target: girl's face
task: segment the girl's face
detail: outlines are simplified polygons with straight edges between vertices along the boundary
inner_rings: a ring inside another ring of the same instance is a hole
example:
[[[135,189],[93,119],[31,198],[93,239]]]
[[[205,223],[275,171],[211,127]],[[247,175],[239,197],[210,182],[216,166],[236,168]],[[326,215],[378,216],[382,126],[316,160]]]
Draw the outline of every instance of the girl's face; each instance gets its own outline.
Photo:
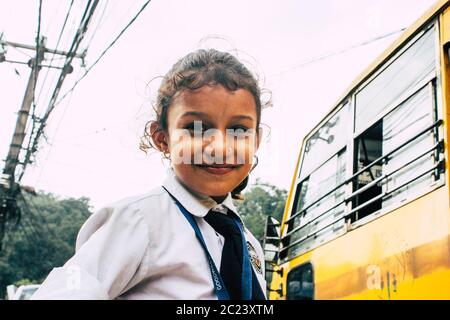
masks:
[[[188,187],[198,192],[212,197],[220,202],[224,197],[244,180],[251,168],[254,154],[258,147],[260,138],[257,132],[257,114],[255,101],[251,93],[243,88],[231,92],[219,84],[214,86],[204,86],[194,91],[183,91],[178,94],[170,106],[167,115],[168,131],[165,137],[167,145],[167,150],[171,156],[172,166],[177,176]]]

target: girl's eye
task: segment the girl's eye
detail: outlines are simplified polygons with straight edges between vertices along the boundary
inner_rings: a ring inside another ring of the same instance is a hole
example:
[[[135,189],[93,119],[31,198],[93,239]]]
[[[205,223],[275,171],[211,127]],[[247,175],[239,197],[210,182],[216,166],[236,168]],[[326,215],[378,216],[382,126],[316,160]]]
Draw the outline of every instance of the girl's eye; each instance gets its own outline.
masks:
[[[249,128],[245,126],[236,126],[232,128],[232,130],[237,131],[243,131],[245,132],[249,130]]]
[[[186,129],[190,131],[194,132],[194,130],[200,130],[202,132],[206,131],[208,129],[203,125],[194,125],[194,123],[190,123],[188,124],[184,126],[183,125],[183,129]]]
[[[245,126],[241,126],[243,125],[239,126],[236,126],[231,129],[232,131],[233,136],[238,139],[244,139],[249,138],[249,133],[251,136],[251,129]]]

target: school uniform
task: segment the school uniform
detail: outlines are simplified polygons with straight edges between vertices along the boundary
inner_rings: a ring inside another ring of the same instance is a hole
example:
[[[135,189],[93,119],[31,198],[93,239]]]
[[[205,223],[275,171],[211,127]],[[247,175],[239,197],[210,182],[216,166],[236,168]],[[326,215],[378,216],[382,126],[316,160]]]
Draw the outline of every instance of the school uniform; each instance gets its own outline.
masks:
[[[124,199],[104,207],[91,215],[81,228],[76,241],[76,254],[62,267],[53,269],[32,299],[205,299],[216,300],[217,296],[208,258],[189,222],[181,212],[174,198],[191,214],[201,233],[209,253],[218,270],[221,265],[222,250],[224,246],[224,237],[211,226],[204,218],[211,210],[225,214],[233,214],[239,218],[230,193],[222,203],[218,204],[210,197],[194,192],[183,185],[176,176],[172,169],[169,169],[163,185],[143,195]],[[244,237],[248,246],[254,282],[265,295],[266,283],[264,276],[264,256],[261,246],[249,230],[244,229]]]

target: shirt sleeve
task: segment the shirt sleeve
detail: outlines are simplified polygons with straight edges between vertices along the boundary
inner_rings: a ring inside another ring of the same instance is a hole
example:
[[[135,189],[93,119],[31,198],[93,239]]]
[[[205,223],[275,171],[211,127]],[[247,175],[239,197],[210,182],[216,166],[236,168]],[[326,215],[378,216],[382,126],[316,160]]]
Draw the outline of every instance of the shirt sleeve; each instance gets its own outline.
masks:
[[[106,207],[93,214],[84,224],[80,230],[77,238],[75,255],[62,267],[53,269],[44,282],[31,299],[114,299],[122,294],[126,288],[139,277],[139,268],[149,244],[149,231],[141,209],[137,206],[128,205],[120,207]]]

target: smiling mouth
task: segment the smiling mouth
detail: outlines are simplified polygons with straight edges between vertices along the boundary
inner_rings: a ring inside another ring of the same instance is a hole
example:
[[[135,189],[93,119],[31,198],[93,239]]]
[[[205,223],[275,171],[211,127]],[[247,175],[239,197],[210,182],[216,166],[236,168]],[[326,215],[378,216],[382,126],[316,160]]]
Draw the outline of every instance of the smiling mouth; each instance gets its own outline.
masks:
[[[224,175],[231,172],[235,169],[241,166],[237,165],[209,165],[205,164],[203,165],[196,165],[196,166],[205,171],[212,174],[219,175]]]

